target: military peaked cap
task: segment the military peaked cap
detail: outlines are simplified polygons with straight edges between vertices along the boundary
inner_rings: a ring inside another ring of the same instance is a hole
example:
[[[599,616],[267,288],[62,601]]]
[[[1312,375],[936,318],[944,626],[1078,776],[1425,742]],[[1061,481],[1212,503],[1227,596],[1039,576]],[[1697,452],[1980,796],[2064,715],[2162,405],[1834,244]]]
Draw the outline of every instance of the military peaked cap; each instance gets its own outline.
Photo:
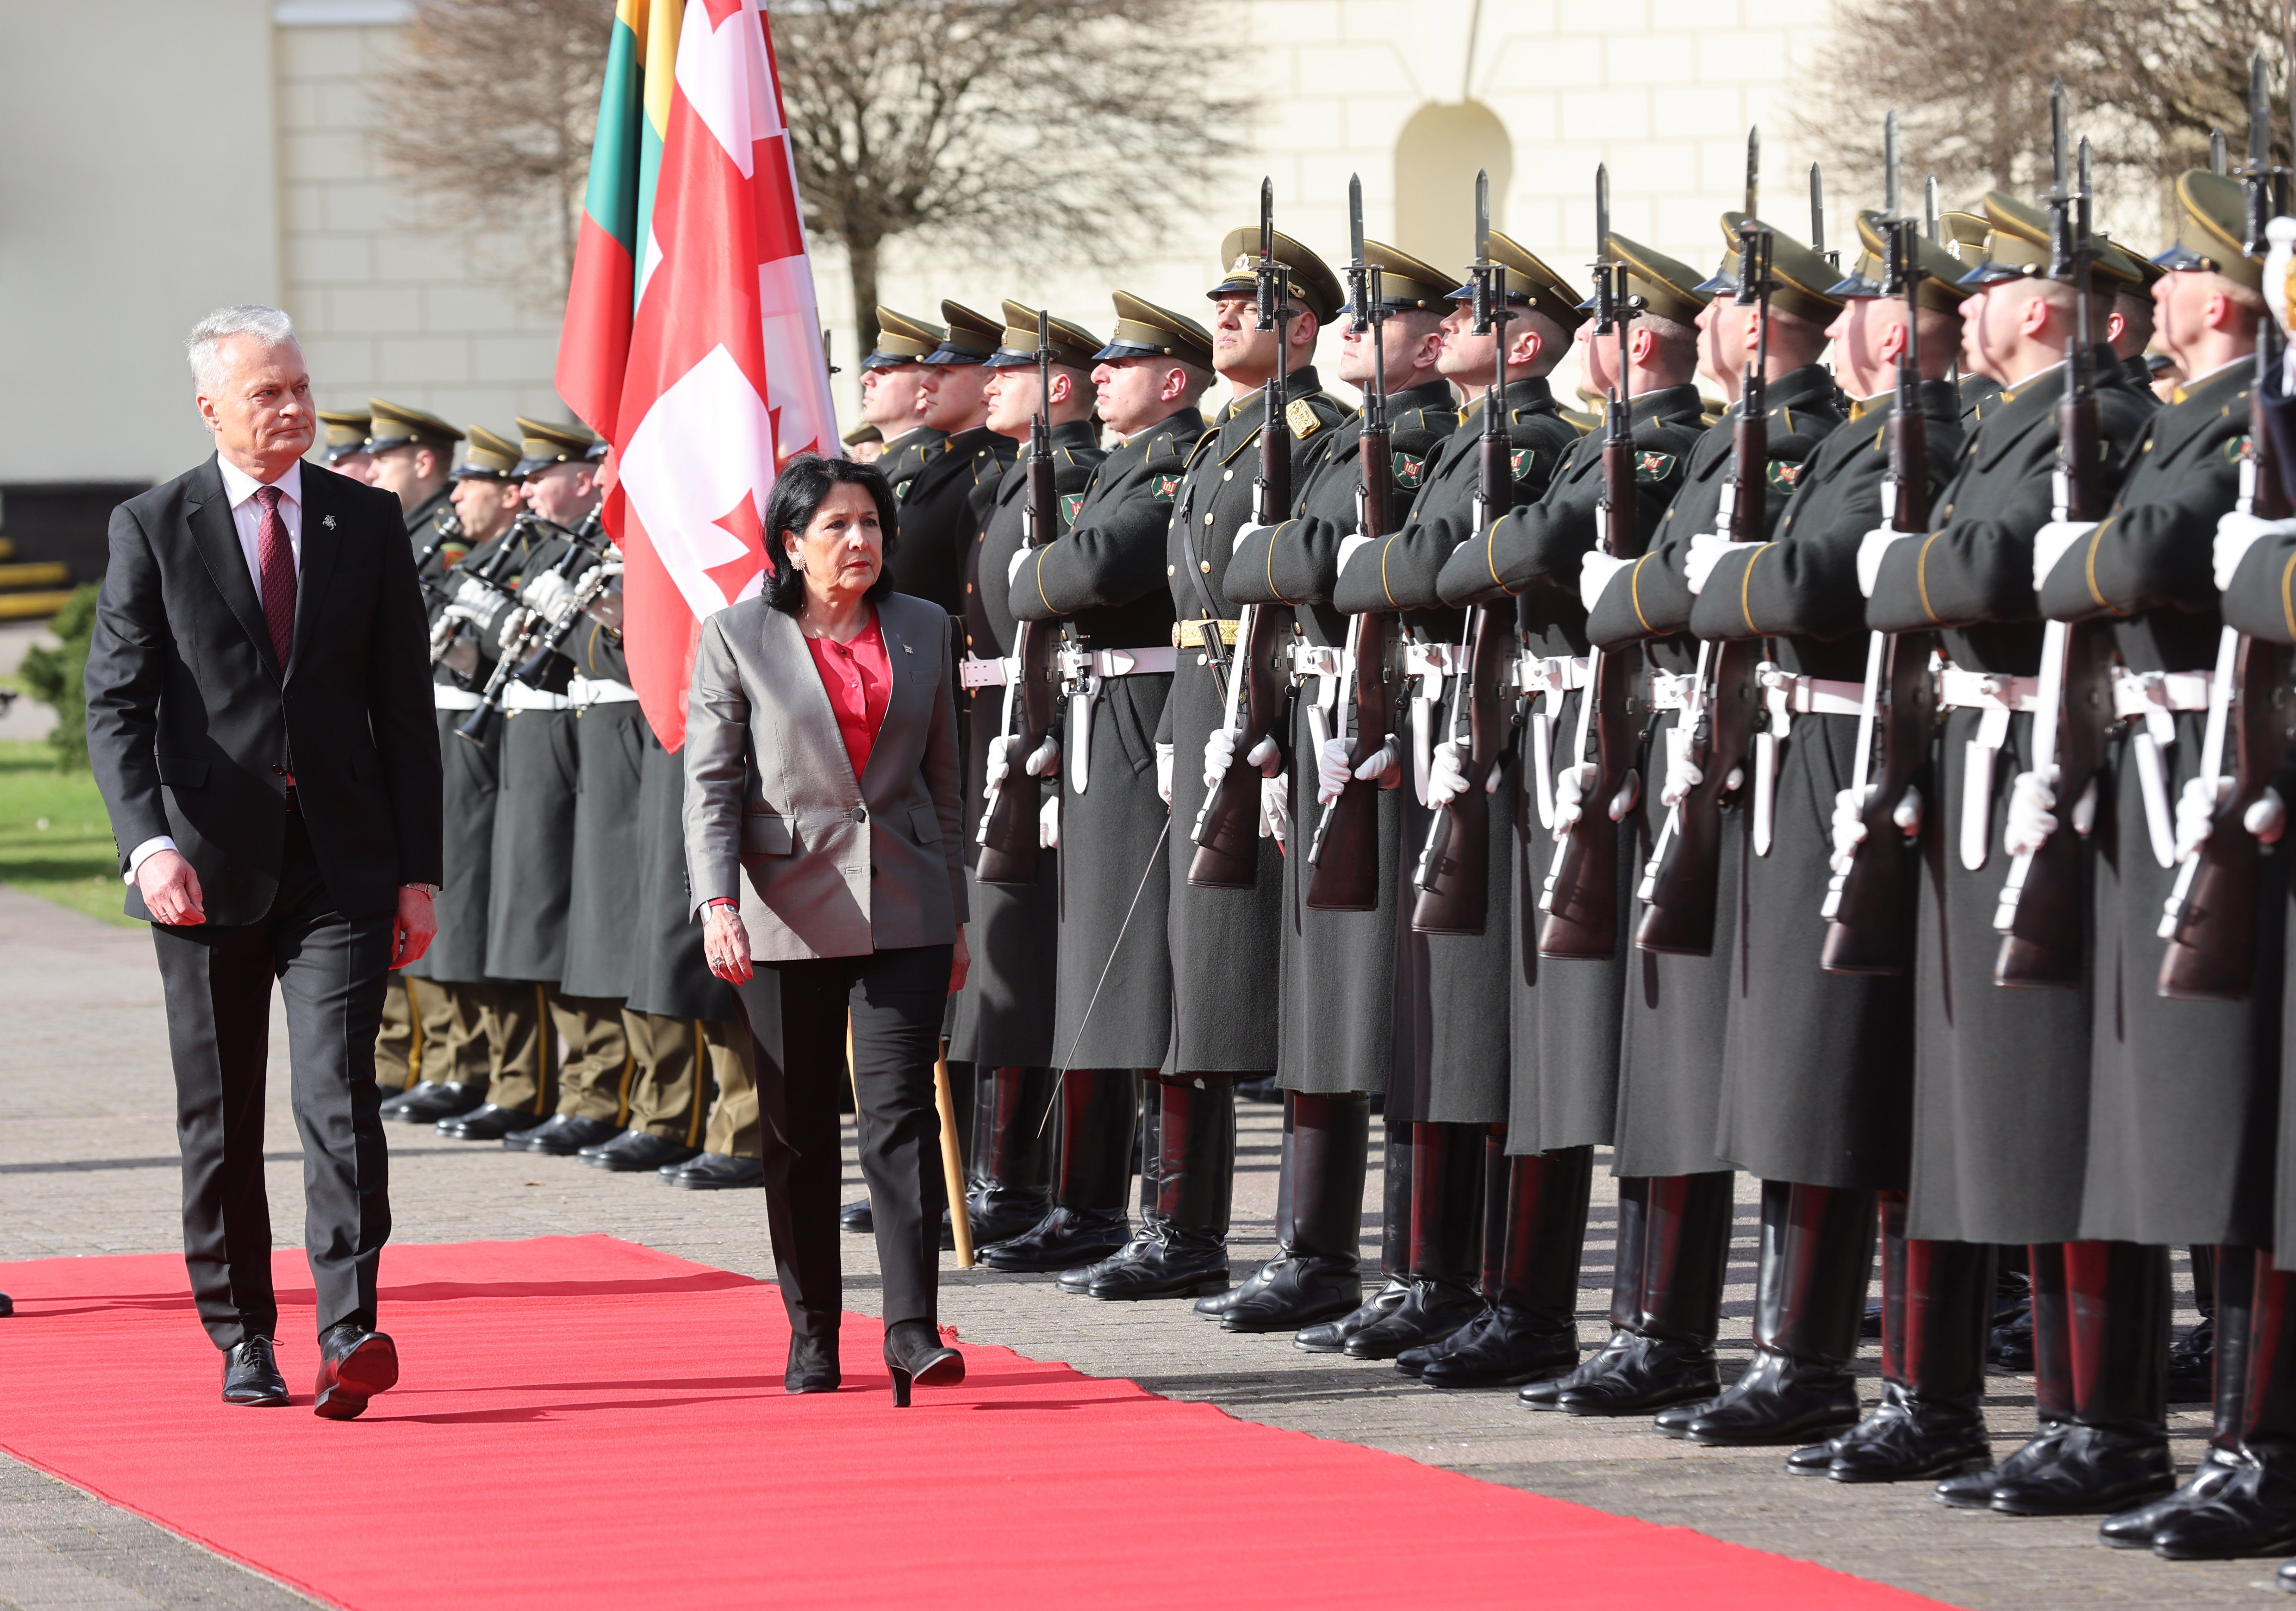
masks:
[[[1831,289],[1841,278],[1840,270],[1823,257],[1772,226],[1770,302],[1774,308],[1822,324],[1828,323],[1841,310],[1841,300]],[[1720,215],[1720,229],[1728,246],[1718,274],[1699,286],[1710,296],[1737,291],[1739,272],[1738,230],[1745,217],[1741,211],[1729,211]]]
[[[1365,263],[1379,269],[1379,305],[1385,312],[1431,311],[1439,315],[1447,310],[1445,303],[1456,282],[1456,277],[1390,245],[1367,240],[1365,243]]]
[[[2181,174],[2176,184],[2179,226],[2173,244],[2151,260],[2164,271],[2200,271],[2218,273],[2252,290],[2262,291],[2262,260],[2242,252],[2246,225],[2244,185],[2239,181],[2203,168]]]
[[[1210,335],[1198,321],[1124,291],[1112,292],[1116,319],[1109,343],[1094,355],[1095,361],[1134,357],[1166,357],[1208,370],[1213,364],[1213,344]]]
[[[443,451],[451,450],[453,444],[464,440],[464,433],[432,414],[379,399],[369,399],[371,423],[366,448],[373,453],[403,446],[426,446]]]
[[[324,462],[331,466],[349,456],[366,451],[371,428],[371,415],[365,411],[338,411],[320,410],[317,416],[325,428],[326,439]]]
[[[1606,257],[1627,267],[1628,294],[1644,312],[1685,325],[1693,324],[1711,295],[1700,290],[1702,277],[1689,266],[1613,232],[1606,242]],[[1578,307],[1582,314],[1593,312],[1595,304],[1591,297]]]
[[[876,346],[860,366],[864,371],[898,366],[921,362],[939,346],[947,333],[942,326],[917,319],[881,305],[875,308],[880,328]]]
[[[1006,367],[1036,364],[1037,340],[1037,310],[1008,298],[1002,304],[1004,321],[1001,347],[988,361],[989,367]],[[1049,321],[1053,363],[1074,368],[1090,369],[1103,343],[1098,337],[1071,322],[1055,316]]]
[[[1988,191],[1982,203],[1988,231],[1980,260],[1963,275],[1962,284],[1976,289],[2011,279],[2047,276],[2052,257],[2049,212],[2000,191]],[[2143,276],[2132,255],[2094,234],[2093,290],[2105,295],[2143,285]]]
[[[944,300],[940,308],[947,325],[947,333],[938,346],[921,361],[931,366],[985,364],[996,352],[1003,329],[1002,324],[953,300]]]
[[[1585,320],[1585,305],[1578,292],[1537,256],[1496,229],[1488,235],[1490,259],[1502,267],[1507,303],[1538,313],[1554,321],[1567,333],[1574,331]],[[1448,292],[1448,300],[1464,301],[1472,298],[1472,278]]]
[[[519,464],[521,457],[518,445],[481,427],[473,426],[469,432],[463,463],[454,473],[457,479],[489,479],[512,481],[520,478]]]
[[[521,432],[521,455],[515,470],[521,478],[554,464],[585,462],[602,456],[604,445],[587,427],[576,423],[554,423],[517,415],[515,422]]]
[[[1884,226],[1891,221],[1878,210],[1866,210],[1857,214],[1857,228],[1862,251],[1845,275],[1827,293],[1841,300],[1878,298],[1888,294],[1884,289],[1889,246]],[[1972,290],[1958,284],[1964,267],[1944,245],[1931,240],[1917,226],[1914,232],[1917,266],[1921,271],[1915,300],[1917,306],[1942,312],[1955,312]]]
[[[1319,324],[1329,324],[1347,301],[1338,278],[1316,254],[1288,235],[1275,232],[1274,249],[1276,262],[1287,269],[1291,297],[1314,314]],[[1220,282],[1205,293],[1211,300],[1253,293],[1257,285],[1254,266],[1258,260],[1259,230],[1253,226],[1229,231],[1221,246],[1221,260],[1228,266]]]

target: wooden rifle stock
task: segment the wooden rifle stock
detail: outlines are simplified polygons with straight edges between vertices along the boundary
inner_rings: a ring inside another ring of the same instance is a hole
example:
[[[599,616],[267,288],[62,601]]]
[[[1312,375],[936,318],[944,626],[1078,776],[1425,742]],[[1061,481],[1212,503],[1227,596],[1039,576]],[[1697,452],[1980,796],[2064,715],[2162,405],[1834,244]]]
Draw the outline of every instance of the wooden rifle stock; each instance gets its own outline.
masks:
[[[1821,953],[1821,966],[1827,973],[1869,975],[1901,975],[1911,963],[1911,906],[1918,868],[1918,840],[1907,838],[1893,819],[1898,806],[1927,761],[1937,712],[1930,665],[1935,638],[1927,633],[1886,634],[1874,719],[1877,761],[1872,789],[1860,811],[1866,834],[1844,871],[1833,875],[1825,915],[1829,925]]]
[[[1365,912],[1378,909],[1381,892],[1379,807],[1380,780],[1350,777],[1340,795],[1322,812],[1308,858],[1312,871],[1305,899],[1308,909]],[[1354,731],[1349,752],[1351,773],[1385,744],[1396,725],[1396,613],[1371,612],[1357,618],[1353,672]],[[1391,432],[1383,423],[1375,431],[1368,425],[1362,435],[1360,450],[1364,533],[1377,538],[1392,531]]]
[[[1475,608],[1464,698],[1470,723],[1464,786],[1439,812],[1423,858],[1412,923],[1414,932],[1423,934],[1480,935],[1485,932],[1488,907],[1490,797],[1485,786],[1502,757],[1506,727],[1499,687],[1515,649],[1515,605],[1512,600]]]
[[[1007,774],[987,805],[978,834],[977,880],[985,884],[1021,886],[1037,884],[1040,863],[1040,792],[1023,765],[1053,736],[1058,714],[1060,621],[1024,621],[1018,623],[1014,643],[1015,684],[1008,690],[1005,727]],[[1052,540],[1059,531],[1055,474],[1045,415],[1041,415],[1031,424],[1032,441],[1028,468],[1029,547],[1038,547]]]
[[[1231,763],[1206,800],[1197,822],[1188,881],[1193,887],[1248,890],[1256,885],[1262,769],[1247,759],[1248,752],[1273,732],[1289,691],[1289,673],[1283,660],[1291,613],[1279,606],[1254,605],[1246,607],[1246,619],[1229,665],[1229,677],[1242,678],[1240,703],[1242,719]],[[1218,629],[1207,623],[1207,635]]]

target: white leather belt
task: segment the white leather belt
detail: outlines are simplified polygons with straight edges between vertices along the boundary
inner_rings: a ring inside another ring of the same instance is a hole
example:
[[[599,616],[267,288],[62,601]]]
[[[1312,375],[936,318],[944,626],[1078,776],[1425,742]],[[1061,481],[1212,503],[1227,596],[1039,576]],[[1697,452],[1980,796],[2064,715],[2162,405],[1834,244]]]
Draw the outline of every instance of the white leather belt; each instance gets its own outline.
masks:
[[[563,711],[573,709],[574,701],[567,696],[539,692],[513,678],[502,688],[500,704],[504,711]]]
[[[1529,787],[1542,828],[1552,828],[1554,818],[1553,743],[1554,724],[1560,718],[1562,695],[1588,686],[1592,664],[1587,657],[1525,655],[1517,656],[1511,671],[1517,692],[1531,702],[1526,726],[1532,780]]]
[[[1169,674],[1177,669],[1177,651],[1168,646],[1115,649],[1084,649],[1063,646],[1058,653],[1058,670],[1062,681],[1073,683],[1087,677],[1097,678],[1150,674]]]
[[[1439,684],[1443,678],[1464,673],[1467,652],[1460,645],[1448,642],[1423,643],[1407,640],[1404,646],[1405,672],[1407,678],[1429,678]]]
[[[1649,701],[1652,709],[1665,711],[1686,711],[1698,680],[1695,673],[1671,674],[1653,671],[1650,676]]]
[[[2005,711],[2032,711],[2039,709],[2039,678],[1978,672],[1948,663],[1943,668],[1939,679],[1939,703],[1944,709],[1991,708]]]
[[[1980,709],[1984,713],[1975,736],[1964,742],[1964,797],[1961,814],[1960,860],[1967,871],[1982,869],[1988,856],[1995,763],[2007,735],[2012,712],[2034,712],[2040,707],[2038,678],[1977,672],[1947,663],[1941,668],[1939,678],[1939,704],[1946,709]]]
[[[1010,677],[1007,662],[1002,658],[984,658],[968,654],[958,665],[960,686],[967,689],[1007,686]]]
[[[578,674],[570,678],[566,697],[576,707],[602,704],[636,702],[639,697],[634,688],[616,679],[605,678],[587,678]]]
[[[433,683],[434,706],[435,710],[465,711],[476,709],[482,701],[477,692],[455,687],[449,685]]]
[[[1526,654],[1519,656],[1513,666],[1515,691],[1529,697],[1543,694],[1560,694],[1584,688],[1589,682],[1590,661],[1588,657],[1552,656],[1546,657]]]
[[[2158,865],[2164,870],[2175,865],[2176,838],[2169,790],[2169,769],[2163,752],[2175,744],[2177,736],[2173,712],[2208,711],[2215,673],[2206,670],[2134,672],[2116,666],[2113,676],[2114,714],[2120,719],[2141,718],[2143,725],[2131,735],[2128,750],[2136,771],[2151,848]]]
[[[1088,792],[1094,712],[1106,678],[1174,672],[1179,651],[1168,645],[1093,650],[1064,645],[1056,653],[1056,667],[1068,697],[1065,711],[1068,737],[1062,769],[1069,789],[1079,796]],[[990,662],[998,670],[1001,683],[1006,662]]]
[[[1767,663],[1760,670],[1759,679],[1765,693],[1765,703],[1775,717],[1809,713],[1855,717],[1863,714],[1864,693],[1863,683],[1813,678],[1789,672]]]
[[[1424,806],[1434,742],[1435,711],[1442,698],[1445,678],[1464,673],[1467,655],[1461,645],[1447,642],[1423,642],[1406,637],[1402,649],[1406,680],[1413,685],[1411,698],[1413,744],[1413,777],[1415,799]]]
[[[1291,677],[1295,683],[1303,682],[1310,678],[1335,678],[1344,675],[1345,653],[1341,648],[1295,640],[1287,648],[1287,658]]]

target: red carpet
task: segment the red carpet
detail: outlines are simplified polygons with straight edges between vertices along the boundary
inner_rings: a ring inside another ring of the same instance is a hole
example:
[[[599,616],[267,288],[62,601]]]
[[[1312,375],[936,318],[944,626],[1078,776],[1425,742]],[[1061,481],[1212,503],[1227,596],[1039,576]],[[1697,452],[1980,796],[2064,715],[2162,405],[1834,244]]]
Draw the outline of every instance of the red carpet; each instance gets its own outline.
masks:
[[[1383,1453],[1261,1426],[996,1348],[966,1344],[970,1380],[893,1410],[874,1321],[847,1318],[844,1393],[792,1399],[780,1390],[785,1327],[773,1287],[604,1237],[390,1248],[384,1262],[384,1317],[400,1348],[405,1382],[353,1424],[324,1423],[308,1410],[315,1361],[307,1271],[299,1253],[279,1254],[283,1360],[296,1409],[234,1410],[217,1402],[218,1360],[198,1327],[176,1256],[64,1259],[0,1266],[18,1317],[0,1323],[0,1444],[17,1457],[328,1601],[350,1607],[602,1607],[694,1606],[1168,1607],[1237,1603],[1394,1607],[1385,1558],[1407,1562],[1413,1602],[1749,1611],[1906,1611],[1936,1603],[1803,1563],[1478,1482]],[[1252,1592],[1234,1593],[1231,1574],[1248,1567]]]

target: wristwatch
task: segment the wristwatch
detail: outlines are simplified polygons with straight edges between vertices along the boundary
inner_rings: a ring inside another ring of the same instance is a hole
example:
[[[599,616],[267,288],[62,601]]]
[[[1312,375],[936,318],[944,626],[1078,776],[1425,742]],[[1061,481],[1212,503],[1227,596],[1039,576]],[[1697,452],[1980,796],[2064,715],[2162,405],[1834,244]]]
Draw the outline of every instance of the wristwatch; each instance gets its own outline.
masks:
[[[401,885],[403,889],[419,891],[435,900],[441,892],[441,886],[434,884],[420,883],[411,883]]]

